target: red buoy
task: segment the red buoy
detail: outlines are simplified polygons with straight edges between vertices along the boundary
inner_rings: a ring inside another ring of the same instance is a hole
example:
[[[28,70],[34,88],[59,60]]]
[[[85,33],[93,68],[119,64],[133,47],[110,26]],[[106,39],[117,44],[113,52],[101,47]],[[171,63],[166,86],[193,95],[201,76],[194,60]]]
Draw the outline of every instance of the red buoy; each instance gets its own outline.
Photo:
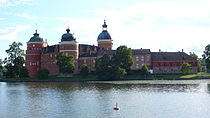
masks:
[[[116,102],[116,106],[112,109],[116,110],[120,110],[120,106],[119,108]]]

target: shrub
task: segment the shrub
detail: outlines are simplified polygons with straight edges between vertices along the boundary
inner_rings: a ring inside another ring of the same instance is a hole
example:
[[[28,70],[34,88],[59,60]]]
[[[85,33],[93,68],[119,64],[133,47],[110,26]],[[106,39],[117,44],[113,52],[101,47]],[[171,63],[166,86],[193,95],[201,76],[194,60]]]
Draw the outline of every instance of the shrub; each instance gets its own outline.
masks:
[[[40,69],[38,71],[38,78],[43,79],[49,78],[48,77],[49,73],[48,69],[44,68]]]
[[[88,76],[89,72],[89,70],[87,64],[83,64],[81,68],[80,75],[84,76]]]

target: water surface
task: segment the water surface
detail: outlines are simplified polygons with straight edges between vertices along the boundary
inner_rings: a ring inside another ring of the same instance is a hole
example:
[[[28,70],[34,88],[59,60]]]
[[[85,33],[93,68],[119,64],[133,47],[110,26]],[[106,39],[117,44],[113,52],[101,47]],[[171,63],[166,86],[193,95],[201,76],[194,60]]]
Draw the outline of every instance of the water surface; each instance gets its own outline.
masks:
[[[210,89],[209,80],[204,80],[202,81],[125,81],[103,82],[73,82],[61,83],[63,82],[53,83],[48,82],[40,83],[0,83],[0,118],[71,118],[210,118]],[[114,111],[113,108],[116,102],[121,107],[121,111]]]

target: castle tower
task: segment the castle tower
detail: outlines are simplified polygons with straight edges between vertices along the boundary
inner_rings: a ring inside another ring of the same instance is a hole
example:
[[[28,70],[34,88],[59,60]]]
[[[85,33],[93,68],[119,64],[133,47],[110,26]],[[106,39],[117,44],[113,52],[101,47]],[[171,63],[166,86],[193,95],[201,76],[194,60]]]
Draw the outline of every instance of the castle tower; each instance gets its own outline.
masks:
[[[112,40],[110,35],[107,30],[106,20],[104,20],[104,24],[102,26],[103,30],[102,31],[99,35],[97,39],[98,45],[100,47],[104,49],[105,50],[112,50],[112,45],[113,45],[112,41],[114,40]]]
[[[74,38],[73,34],[70,33],[70,29],[68,28],[66,29],[67,33],[63,34],[61,40],[62,41],[58,44],[60,45],[59,48],[60,52],[62,52],[66,55],[70,55],[74,56],[75,62],[74,60],[75,64],[75,73],[78,69],[78,66],[77,61],[78,63],[79,50],[78,41],[77,43],[76,38]]]
[[[33,34],[34,36],[30,38],[30,39],[27,43],[26,58],[26,68],[28,69],[29,73],[29,77],[35,77],[37,76],[37,72],[38,70],[41,66],[41,56],[42,48],[47,46],[47,43],[43,41],[43,38],[40,38],[38,32],[37,34],[37,29],[36,32]]]

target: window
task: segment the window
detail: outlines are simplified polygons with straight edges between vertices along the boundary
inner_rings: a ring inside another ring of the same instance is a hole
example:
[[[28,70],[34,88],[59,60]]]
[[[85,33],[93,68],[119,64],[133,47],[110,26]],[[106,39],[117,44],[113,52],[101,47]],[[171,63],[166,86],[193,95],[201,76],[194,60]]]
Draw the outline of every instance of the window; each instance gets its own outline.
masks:
[[[64,53],[67,55],[65,56],[68,56],[68,52]]]
[[[93,60],[93,63],[95,63],[95,60]]]
[[[141,61],[144,61],[144,56],[141,56]]]
[[[33,44],[33,47],[35,47],[35,44]]]
[[[52,57],[52,54],[50,54],[50,57]]]
[[[136,61],[139,61],[139,56],[136,56]]]
[[[86,63],[86,59],[84,59],[84,63]]]
[[[139,64],[136,64],[136,68],[138,69],[139,68]]]
[[[31,61],[30,63],[30,67],[32,65]]]

